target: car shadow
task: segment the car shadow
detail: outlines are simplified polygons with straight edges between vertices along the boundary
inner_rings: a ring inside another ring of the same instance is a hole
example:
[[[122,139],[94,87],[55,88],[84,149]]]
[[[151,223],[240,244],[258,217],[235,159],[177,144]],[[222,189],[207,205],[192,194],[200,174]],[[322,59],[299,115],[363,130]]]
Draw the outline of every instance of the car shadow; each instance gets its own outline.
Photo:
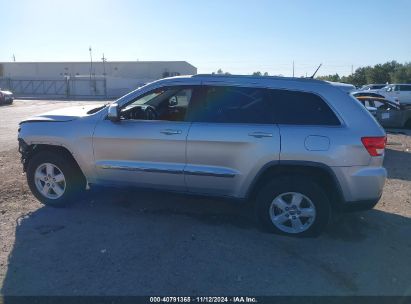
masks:
[[[398,179],[407,181],[411,181],[411,148],[409,152],[405,151],[401,151],[387,148],[385,152],[384,165],[387,169],[387,177],[391,179]]]
[[[411,253],[411,219],[377,210],[346,214],[338,219],[326,233],[319,237],[306,239],[285,237],[265,233],[257,229],[248,207],[229,202],[171,194],[137,191],[124,191],[109,189],[98,189],[90,192],[72,206],[65,209],[41,208],[17,220],[14,246],[8,261],[8,267],[1,291],[3,295],[184,295],[219,295],[223,294],[250,295],[349,295],[361,294],[382,295],[410,295],[411,274],[408,266]]]

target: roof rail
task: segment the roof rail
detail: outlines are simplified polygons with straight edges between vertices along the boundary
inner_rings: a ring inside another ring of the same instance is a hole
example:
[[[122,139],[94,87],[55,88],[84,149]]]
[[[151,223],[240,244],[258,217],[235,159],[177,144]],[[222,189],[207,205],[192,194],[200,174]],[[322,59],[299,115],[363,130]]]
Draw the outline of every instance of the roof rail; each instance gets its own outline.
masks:
[[[326,83],[328,82],[322,80],[302,77],[301,78],[295,77],[275,76],[263,76],[247,75],[217,74],[196,74],[191,77],[201,77],[230,78],[236,78],[255,79],[257,78],[262,79],[283,80],[297,81],[308,82]]]

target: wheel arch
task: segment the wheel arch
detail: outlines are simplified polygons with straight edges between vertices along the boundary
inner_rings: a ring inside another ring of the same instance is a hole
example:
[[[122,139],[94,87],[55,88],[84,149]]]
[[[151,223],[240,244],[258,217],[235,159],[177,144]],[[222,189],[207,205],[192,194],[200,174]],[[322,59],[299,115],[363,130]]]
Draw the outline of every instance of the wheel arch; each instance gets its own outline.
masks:
[[[78,171],[82,176],[85,182],[87,180],[84,173],[79,165],[72,152],[64,146],[60,145],[46,144],[26,144],[23,140],[19,139],[19,151],[21,154],[21,160],[23,167],[24,173],[27,169],[28,163],[33,156],[41,152],[47,151],[65,155],[69,159],[72,161]]]
[[[329,199],[333,207],[339,207],[344,199],[341,187],[335,174],[329,166],[320,163],[305,161],[281,161],[267,164],[260,170],[252,182],[245,197],[250,200],[254,200],[259,189],[271,179],[284,175],[291,175],[296,174],[312,178],[324,188]]]

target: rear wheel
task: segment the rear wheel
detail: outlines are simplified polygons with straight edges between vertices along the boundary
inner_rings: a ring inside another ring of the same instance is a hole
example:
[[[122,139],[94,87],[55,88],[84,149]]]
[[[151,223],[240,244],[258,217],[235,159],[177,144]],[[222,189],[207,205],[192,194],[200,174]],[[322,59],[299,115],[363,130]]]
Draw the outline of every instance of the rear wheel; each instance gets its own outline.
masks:
[[[265,229],[271,232],[293,236],[317,236],[324,230],[330,218],[330,214],[331,210],[329,201],[325,193],[317,183],[310,180],[294,176],[282,177],[268,182],[261,190],[256,199],[256,209],[259,220]]]
[[[75,200],[80,193],[85,187],[85,180],[77,165],[69,156],[64,153],[60,153],[47,151],[41,151],[33,156],[28,163],[27,172],[27,178],[29,186],[32,192],[37,199],[44,204],[55,207],[62,207]]]

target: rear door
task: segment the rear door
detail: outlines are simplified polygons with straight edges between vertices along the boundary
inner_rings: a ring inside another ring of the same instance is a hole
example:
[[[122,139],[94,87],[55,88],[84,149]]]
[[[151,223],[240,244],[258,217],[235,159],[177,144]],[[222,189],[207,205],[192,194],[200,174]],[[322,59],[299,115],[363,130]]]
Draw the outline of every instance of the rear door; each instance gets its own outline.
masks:
[[[263,165],[271,161],[278,161],[280,149],[279,128],[273,122],[267,106],[267,90],[258,88],[230,87],[213,85],[203,87],[202,97],[195,103],[190,104],[188,118],[192,123],[187,139],[187,161],[185,169],[185,180],[189,192],[238,197],[242,197],[246,194],[247,186]]]

